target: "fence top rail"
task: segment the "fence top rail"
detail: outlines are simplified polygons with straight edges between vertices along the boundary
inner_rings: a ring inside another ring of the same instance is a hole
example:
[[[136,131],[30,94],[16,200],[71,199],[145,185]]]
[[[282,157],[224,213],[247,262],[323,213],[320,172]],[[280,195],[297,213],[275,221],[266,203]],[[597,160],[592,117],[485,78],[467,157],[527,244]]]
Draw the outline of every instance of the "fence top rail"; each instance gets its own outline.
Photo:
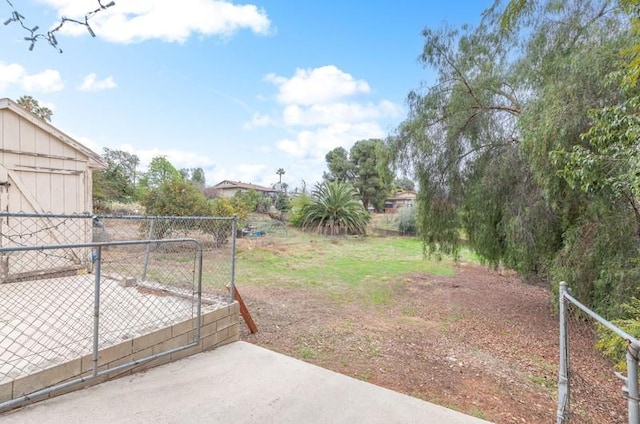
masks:
[[[39,245],[33,246],[12,246],[0,247],[0,253],[9,252],[32,251],[79,248],[87,248],[106,247],[119,246],[142,245],[157,243],[161,244],[178,243],[191,243],[195,244],[198,251],[202,251],[203,250],[201,241],[191,238],[172,238],[174,239],[142,240],[114,241],[112,242],[96,242],[88,243],[66,244]]]
[[[151,215],[133,215],[99,214],[97,215],[92,215],[91,218],[104,219],[118,219],[141,220],[160,220],[183,221],[209,221],[213,220],[218,221],[232,221],[238,219],[235,215],[230,217],[216,216],[173,216]]]
[[[119,219],[142,220],[148,220],[152,219],[161,220],[184,221],[207,221],[211,220],[224,221],[230,221],[237,220],[237,216],[174,216],[152,215],[129,215],[107,214],[91,214],[87,213],[69,214],[44,213],[24,212],[14,212],[0,211],[0,217],[15,217],[38,218],[69,218],[98,219]]]
[[[622,338],[626,340],[633,345],[634,348],[640,349],[640,341],[627,333],[599,315],[590,309],[575,298],[565,290],[562,290],[562,283],[561,286],[561,299],[564,298],[568,300],[579,308],[585,313],[594,319],[602,325]],[[566,283],[565,286],[566,289]]]
[[[12,212],[0,211],[0,217],[14,217],[37,218],[78,218],[89,219],[93,218],[93,215],[87,213],[69,214],[42,213],[28,212]]]

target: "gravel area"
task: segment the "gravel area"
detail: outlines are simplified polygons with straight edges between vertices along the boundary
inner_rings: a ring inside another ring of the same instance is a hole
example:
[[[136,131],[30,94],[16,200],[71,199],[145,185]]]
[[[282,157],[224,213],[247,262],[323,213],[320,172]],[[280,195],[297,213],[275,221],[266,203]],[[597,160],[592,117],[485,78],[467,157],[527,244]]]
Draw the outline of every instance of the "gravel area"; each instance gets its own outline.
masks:
[[[77,276],[21,282],[0,285],[0,384],[11,380],[90,353],[93,345],[95,282],[94,275],[77,275]],[[150,282],[123,288],[117,279],[103,278],[101,282],[99,332],[99,347],[103,348],[197,316],[196,302],[190,299],[192,291]],[[214,310],[227,303],[227,299],[207,298],[203,303],[202,312]]]

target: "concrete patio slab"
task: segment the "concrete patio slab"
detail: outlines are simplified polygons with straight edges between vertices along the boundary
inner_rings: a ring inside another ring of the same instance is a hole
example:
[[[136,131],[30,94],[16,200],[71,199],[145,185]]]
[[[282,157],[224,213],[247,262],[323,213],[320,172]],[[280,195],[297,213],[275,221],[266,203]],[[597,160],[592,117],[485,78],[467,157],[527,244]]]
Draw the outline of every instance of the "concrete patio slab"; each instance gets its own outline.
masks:
[[[18,410],[0,416],[0,423],[15,424],[117,423],[121,424],[260,423],[362,423],[479,424],[485,421],[327,370],[245,342],[236,342],[212,351],[200,354],[147,371],[58,397]]]

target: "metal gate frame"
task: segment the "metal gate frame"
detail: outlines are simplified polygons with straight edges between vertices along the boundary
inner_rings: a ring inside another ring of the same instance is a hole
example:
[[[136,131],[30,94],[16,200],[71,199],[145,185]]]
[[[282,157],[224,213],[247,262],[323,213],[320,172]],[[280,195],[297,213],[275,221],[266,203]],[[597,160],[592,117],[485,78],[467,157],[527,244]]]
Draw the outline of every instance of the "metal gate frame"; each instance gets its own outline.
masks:
[[[615,374],[623,383],[622,395],[627,398],[629,424],[640,424],[640,411],[639,407],[640,401],[638,374],[638,370],[640,346],[640,341],[616,326],[593,311],[572,296],[567,283],[563,281],[559,283],[559,325],[560,349],[558,386],[557,424],[564,424],[569,421],[570,391],[569,381],[571,373],[569,355],[569,331],[567,307],[569,303],[574,305],[609,331],[627,341],[626,359],[627,377],[617,372]]]
[[[92,371],[89,375],[58,384],[0,403],[0,412],[18,407],[44,395],[54,394],[58,392],[114,374],[174,353],[198,346],[201,338],[202,292],[202,265],[203,249],[202,245],[198,240],[191,238],[178,238],[175,239],[106,242],[36,246],[22,246],[0,247],[0,255],[16,252],[53,250],[58,249],[93,249],[95,253],[94,286],[93,340],[92,356]],[[158,353],[154,354],[103,370],[99,370],[98,360],[99,356],[99,337],[101,272],[101,257],[103,248],[117,246],[148,245],[152,243],[156,244],[175,243],[193,243],[196,248],[196,258],[195,277],[197,288],[194,294],[196,298],[196,312],[194,339],[187,344]]]

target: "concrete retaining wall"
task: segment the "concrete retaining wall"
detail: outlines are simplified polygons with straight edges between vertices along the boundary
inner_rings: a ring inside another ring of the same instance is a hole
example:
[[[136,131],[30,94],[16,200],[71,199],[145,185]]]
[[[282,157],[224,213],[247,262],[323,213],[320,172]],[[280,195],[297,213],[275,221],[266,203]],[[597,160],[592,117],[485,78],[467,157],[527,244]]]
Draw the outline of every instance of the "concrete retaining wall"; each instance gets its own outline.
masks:
[[[34,402],[121,376],[130,374],[170,362],[232,342],[239,340],[239,309],[238,302],[228,305],[202,315],[200,342],[196,346],[170,354],[125,370],[118,371],[111,375],[99,377],[73,387],[43,395],[31,401]],[[194,340],[196,317],[118,344],[99,351],[98,367],[100,371],[187,345]],[[0,386],[0,403],[8,401],[61,383],[92,374],[92,354],[82,357],[12,381]]]

